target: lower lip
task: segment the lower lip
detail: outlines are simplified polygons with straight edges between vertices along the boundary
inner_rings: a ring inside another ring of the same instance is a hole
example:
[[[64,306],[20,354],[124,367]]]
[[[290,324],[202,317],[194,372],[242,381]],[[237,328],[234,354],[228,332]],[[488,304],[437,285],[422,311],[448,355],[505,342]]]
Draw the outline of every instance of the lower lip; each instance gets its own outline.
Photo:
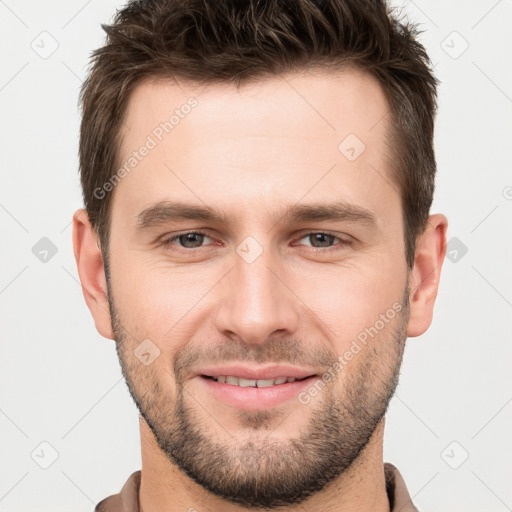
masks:
[[[309,377],[303,380],[266,387],[259,388],[255,387],[243,387],[215,381],[205,377],[199,376],[199,380],[205,385],[210,393],[216,398],[235,407],[246,410],[266,410],[277,406],[288,400],[296,398],[300,391],[309,386],[319,378],[318,376]]]

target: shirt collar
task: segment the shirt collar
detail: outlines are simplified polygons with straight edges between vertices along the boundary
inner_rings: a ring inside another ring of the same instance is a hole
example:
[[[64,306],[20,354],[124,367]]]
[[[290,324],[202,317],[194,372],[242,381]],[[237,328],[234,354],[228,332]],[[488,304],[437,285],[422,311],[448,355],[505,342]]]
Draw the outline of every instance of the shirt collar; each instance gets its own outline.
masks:
[[[138,499],[140,486],[141,474],[141,469],[131,474],[119,494],[113,495],[101,501],[95,508],[95,512],[140,512]],[[408,491],[403,478],[397,468],[392,463],[384,463],[386,489],[390,505],[390,512],[418,512],[418,510],[414,505]]]

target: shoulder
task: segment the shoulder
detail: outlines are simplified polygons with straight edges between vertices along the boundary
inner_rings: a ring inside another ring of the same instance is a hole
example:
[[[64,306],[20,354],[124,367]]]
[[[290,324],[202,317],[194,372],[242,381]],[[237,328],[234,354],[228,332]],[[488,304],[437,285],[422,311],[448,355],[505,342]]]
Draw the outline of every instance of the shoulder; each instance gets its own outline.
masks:
[[[139,512],[138,500],[139,494],[141,471],[139,470],[132,473],[125,483],[119,494],[112,495],[104,499],[96,505],[94,512]]]
[[[403,478],[398,469],[393,464],[385,462],[384,466],[386,485],[386,489],[390,505],[391,512],[397,511],[406,512],[418,512],[418,510],[413,503]]]

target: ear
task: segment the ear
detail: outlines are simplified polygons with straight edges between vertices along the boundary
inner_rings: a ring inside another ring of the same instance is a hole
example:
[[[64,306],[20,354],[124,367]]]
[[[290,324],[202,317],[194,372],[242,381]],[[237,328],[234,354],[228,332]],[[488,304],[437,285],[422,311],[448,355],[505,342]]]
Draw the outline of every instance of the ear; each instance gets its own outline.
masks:
[[[434,305],[438,290],[442,265],[446,251],[446,234],[448,222],[445,216],[440,214],[436,214],[429,217],[426,230],[418,239],[416,245],[414,265],[410,277],[410,314],[407,331],[408,338],[422,335],[431,325]]]
[[[73,217],[73,247],[83,294],[88,307],[94,319],[96,328],[100,334],[106,338],[114,339],[112,329],[109,307],[107,297],[107,289],[103,258],[97,244],[98,238],[96,233],[90,222],[86,210],[82,209],[76,211]]]

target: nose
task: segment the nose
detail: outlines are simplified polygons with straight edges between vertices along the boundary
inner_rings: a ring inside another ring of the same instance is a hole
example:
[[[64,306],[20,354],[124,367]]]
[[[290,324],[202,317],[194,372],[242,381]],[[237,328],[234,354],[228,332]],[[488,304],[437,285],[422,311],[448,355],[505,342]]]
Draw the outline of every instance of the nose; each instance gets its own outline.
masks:
[[[248,344],[264,344],[272,334],[291,335],[297,331],[300,312],[300,301],[289,288],[286,283],[285,274],[277,259],[268,251],[264,251],[255,261],[249,263],[235,253],[234,258],[234,267],[223,279],[219,304],[214,321],[219,332],[228,337],[235,338]]]

